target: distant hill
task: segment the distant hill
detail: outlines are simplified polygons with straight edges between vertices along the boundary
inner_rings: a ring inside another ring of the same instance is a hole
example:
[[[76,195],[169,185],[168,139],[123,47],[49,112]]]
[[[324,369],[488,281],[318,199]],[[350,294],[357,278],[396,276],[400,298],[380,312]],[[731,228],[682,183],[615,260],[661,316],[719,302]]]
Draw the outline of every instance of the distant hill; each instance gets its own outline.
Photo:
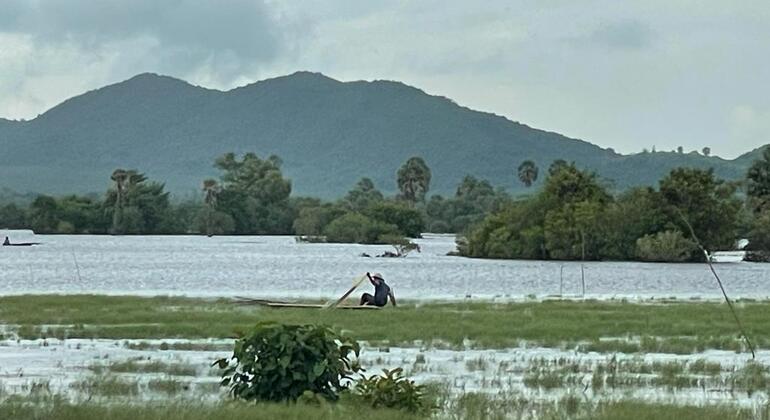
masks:
[[[292,75],[265,80],[225,92],[198,87],[170,77],[146,74],[69,99],[31,121],[0,120],[0,186],[23,192],[32,191],[56,194],[102,191],[109,185],[109,176],[115,167],[136,168],[153,179],[165,182],[169,190],[179,194],[196,193],[203,178],[217,175],[211,164],[221,153],[253,151],[264,157],[275,153],[283,159],[285,172],[293,181],[294,195],[311,195],[329,198],[341,196],[361,177],[368,175],[383,192],[395,192],[395,171],[411,155],[423,156],[433,172],[432,192],[451,194],[462,177],[470,173],[516,192],[524,189],[515,176],[518,163],[530,158],[540,166],[542,175],[553,160],[564,159],[597,171],[617,188],[653,184],[674,166],[713,167],[722,178],[741,178],[752,160],[751,153],[732,161],[695,154],[657,153],[622,155],[584,141],[532,128],[496,115],[467,109],[444,97],[433,96],[399,82],[383,81],[343,83],[317,73],[299,72]]]

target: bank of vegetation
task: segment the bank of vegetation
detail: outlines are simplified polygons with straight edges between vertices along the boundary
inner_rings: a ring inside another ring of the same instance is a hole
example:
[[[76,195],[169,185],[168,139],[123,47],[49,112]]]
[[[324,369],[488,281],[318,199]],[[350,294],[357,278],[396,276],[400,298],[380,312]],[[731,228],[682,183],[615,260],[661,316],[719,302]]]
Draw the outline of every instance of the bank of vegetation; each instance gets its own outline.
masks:
[[[228,153],[215,160],[215,167],[221,171],[220,178],[203,180],[200,199],[173,202],[161,183],[150,180],[137,170],[116,169],[110,176],[112,186],[102,195],[52,197],[39,195],[27,205],[11,203],[0,206],[0,227],[33,230],[38,233],[140,234],[268,234],[295,235],[307,241],[319,242],[407,244],[423,232],[460,233],[459,250],[463,256],[489,258],[586,260],[696,261],[704,259],[700,246],[708,250],[733,250],[739,238],[749,238],[749,249],[764,257],[770,246],[770,148],[751,167],[744,181],[726,182],[707,169],[675,168],[654,187],[639,187],[618,193],[595,174],[563,161],[552,162],[543,175],[542,187],[527,196],[513,197],[487,181],[466,175],[453,196],[429,195],[432,175],[427,163],[417,156],[409,159],[393,174],[400,193],[387,198],[368,177],[360,179],[343,198],[333,201],[291,196],[292,182],[282,174],[280,158],[273,156],[263,159],[251,152],[241,157]],[[533,186],[541,171],[533,161],[523,161],[515,174],[524,186]]]

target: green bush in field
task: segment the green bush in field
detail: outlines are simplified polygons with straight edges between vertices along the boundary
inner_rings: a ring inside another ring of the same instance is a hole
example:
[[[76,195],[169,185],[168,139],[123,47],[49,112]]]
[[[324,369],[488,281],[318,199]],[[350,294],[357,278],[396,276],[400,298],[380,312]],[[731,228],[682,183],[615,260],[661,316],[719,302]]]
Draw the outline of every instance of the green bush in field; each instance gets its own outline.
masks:
[[[384,369],[381,376],[373,375],[367,378],[364,374],[357,382],[355,388],[355,393],[374,408],[385,408],[402,409],[409,412],[416,413],[429,409],[425,401],[424,386],[418,385],[403,376],[403,370],[400,368],[390,370]]]
[[[692,241],[684,237],[680,231],[666,231],[651,235],[647,235],[637,240],[637,255],[639,259],[644,261],[667,262],[679,262],[689,260],[693,252],[698,246]]]
[[[328,327],[313,325],[286,325],[274,323],[259,323],[251,332],[236,341],[232,358],[216,360],[213,364],[223,370],[221,386],[229,386],[233,397],[246,400],[269,401],[294,401],[304,393],[308,391],[322,396],[330,400],[337,400],[339,392],[347,387],[340,382],[359,370],[350,358],[351,353],[358,356],[360,349],[358,343],[339,335]]]

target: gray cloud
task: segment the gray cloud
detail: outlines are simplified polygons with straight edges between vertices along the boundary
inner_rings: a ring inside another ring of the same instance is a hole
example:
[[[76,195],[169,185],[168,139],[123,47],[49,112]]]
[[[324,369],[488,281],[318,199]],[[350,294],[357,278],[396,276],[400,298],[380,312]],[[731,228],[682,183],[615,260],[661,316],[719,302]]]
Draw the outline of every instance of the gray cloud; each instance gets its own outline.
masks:
[[[587,34],[571,40],[576,43],[582,43],[602,47],[609,49],[624,50],[637,50],[646,48],[652,45],[655,37],[655,34],[648,25],[637,20],[627,19],[611,22],[604,22]]]
[[[4,9],[0,23],[0,32],[29,35],[37,46],[78,46],[86,52],[97,54],[115,53],[117,47],[133,40],[145,47],[149,61],[154,61],[167,71],[187,73],[192,68],[209,63],[224,63],[222,71],[233,73],[232,67],[248,67],[273,61],[284,47],[284,39],[276,18],[263,2],[258,0],[203,1],[193,0],[134,0],[130,1],[110,0],[29,1],[25,0],[7,0],[3,5]]]

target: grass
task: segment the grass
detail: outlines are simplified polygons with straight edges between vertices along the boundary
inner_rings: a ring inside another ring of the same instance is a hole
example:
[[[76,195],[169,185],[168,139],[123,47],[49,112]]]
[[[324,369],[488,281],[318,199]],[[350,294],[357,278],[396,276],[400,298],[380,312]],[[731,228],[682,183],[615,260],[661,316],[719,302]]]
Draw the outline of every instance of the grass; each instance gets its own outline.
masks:
[[[62,398],[56,398],[47,402],[39,401],[32,405],[21,399],[13,399],[0,403],[0,419],[29,420],[47,419],[56,420],[195,420],[228,419],[251,420],[269,420],[276,419],[299,420],[315,419],[324,420],[360,420],[365,412],[365,419],[380,420],[408,420],[420,418],[401,412],[386,410],[373,410],[354,405],[343,404],[314,406],[307,405],[227,403],[205,405],[198,403],[152,403],[134,404],[119,403],[99,404],[87,402],[71,403]]]
[[[51,419],[56,420],[181,420],[236,419],[249,420],[284,419],[359,420],[363,418],[375,420],[412,420],[424,418],[401,411],[371,408],[351,399],[343,399],[340,403],[296,404],[245,403],[231,402],[207,404],[196,402],[151,402],[131,403],[111,401],[106,403],[84,402],[72,402],[61,396],[47,397],[11,397],[0,402],[0,418],[23,420]],[[526,419],[623,420],[764,420],[768,416],[767,407],[762,407],[755,413],[732,406],[683,406],[625,401],[595,404],[587,403],[575,396],[568,395],[557,402],[536,402],[516,395],[497,397],[471,393],[443,402],[444,409],[436,413],[432,418],[439,420],[490,420],[503,419],[522,420]]]
[[[406,304],[378,311],[350,311],[289,308],[279,309],[234,305],[228,301],[173,297],[135,297],[88,295],[30,295],[0,297],[0,323],[16,326],[16,332],[24,338],[58,337],[63,338],[157,339],[176,338],[232,338],[258,321],[275,321],[287,323],[321,323],[331,325],[348,332],[357,339],[393,345],[411,344],[418,340],[461,347],[468,338],[476,348],[495,348],[514,347],[523,343],[552,347],[578,347],[587,350],[637,352],[642,351],[672,352],[685,354],[706,349],[742,350],[743,346],[736,332],[734,321],[724,304],[705,302],[627,303],[616,301],[553,301],[497,304],[489,303]],[[759,348],[770,348],[770,302],[739,302],[737,310],[748,332]]]
[[[89,377],[73,383],[69,386],[73,389],[85,395],[92,396],[114,397],[119,396],[136,396],[139,392],[139,386],[137,381],[133,381],[113,376],[99,376],[97,377]],[[1,416],[0,418],[7,418]]]
[[[174,376],[196,376],[198,369],[192,365],[180,363],[166,363],[158,361],[143,361],[139,359],[132,359],[124,361],[115,362],[108,364],[94,363],[88,368],[98,374],[106,372],[117,373],[163,373]]]
[[[190,390],[190,386],[188,383],[184,383],[174,379],[154,379],[149,381],[147,385],[149,390],[158,393],[162,393],[169,396],[172,396],[184,391]]]
[[[144,341],[134,343],[128,342],[124,344],[126,348],[133,350],[154,350],[167,351],[171,350],[176,351],[229,351],[233,349],[231,344],[206,343],[184,342],[162,342],[159,344],[155,344]]]

